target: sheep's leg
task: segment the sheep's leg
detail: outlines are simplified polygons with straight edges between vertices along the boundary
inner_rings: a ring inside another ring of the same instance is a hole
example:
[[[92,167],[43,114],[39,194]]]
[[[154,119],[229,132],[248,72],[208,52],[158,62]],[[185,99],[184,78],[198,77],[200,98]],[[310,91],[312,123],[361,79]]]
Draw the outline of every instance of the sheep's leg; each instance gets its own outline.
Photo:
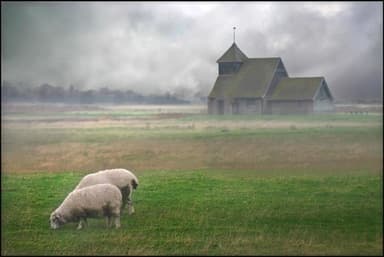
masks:
[[[80,219],[78,226],[77,225],[77,230],[83,229],[82,228],[82,222]]]
[[[132,196],[133,190],[132,186],[129,186],[129,191],[127,199],[128,213],[130,215],[134,213],[135,211],[133,205]]]
[[[134,207],[132,201],[129,201],[128,204],[128,214],[131,215],[135,212]]]
[[[114,222],[115,225],[115,229],[120,228],[120,218],[121,212],[119,206],[114,206],[116,207],[112,209],[110,214],[111,222],[111,226],[112,226]]]
[[[87,227],[88,227],[87,219],[85,218],[84,217],[83,222],[86,228]]]
[[[78,223],[77,229],[79,230],[83,228],[83,224],[86,225],[87,225],[87,221],[86,218],[80,218],[79,225]]]
[[[127,187],[123,187],[121,191],[122,191],[122,200],[121,211],[123,211],[125,207],[126,203],[128,199],[129,192],[129,188]]]
[[[116,229],[120,228],[121,224],[120,223],[120,216],[114,216],[113,219],[114,219],[115,227]]]
[[[109,217],[107,216],[105,216],[105,220],[106,228],[109,228]]]

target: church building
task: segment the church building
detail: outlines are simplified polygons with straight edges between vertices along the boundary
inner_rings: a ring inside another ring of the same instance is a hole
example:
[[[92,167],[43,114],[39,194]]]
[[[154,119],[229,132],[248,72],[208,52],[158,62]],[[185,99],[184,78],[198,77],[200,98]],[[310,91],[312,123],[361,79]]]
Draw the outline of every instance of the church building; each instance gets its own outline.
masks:
[[[230,48],[217,60],[218,66],[218,75],[214,85],[208,97],[208,114],[303,114],[329,112],[334,110],[333,97],[324,77],[289,77],[281,58],[277,57],[269,58],[248,58],[239,48],[234,41]]]

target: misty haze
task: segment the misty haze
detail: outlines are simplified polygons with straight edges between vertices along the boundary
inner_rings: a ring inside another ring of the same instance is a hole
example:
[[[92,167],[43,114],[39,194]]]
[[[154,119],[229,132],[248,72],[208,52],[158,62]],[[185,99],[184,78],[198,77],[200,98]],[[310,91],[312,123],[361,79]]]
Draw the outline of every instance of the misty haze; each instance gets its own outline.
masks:
[[[131,255],[135,256],[184,255],[220,256],[227,255],[292,255],[296,256],[319,255],[383,255],[383,108],[382,103],[383,51],[383,2],[13,2],[1,1],[2,50],[1,107],[2,255]]]
[[[290,3],[240,3],[226,2],[190,3],[176,2],[150,3],[98,2],[20,3],[2,2],[2,88],[12,86],[10,95],[19,93],[21,99],[32,100],[28,90],[37,90],[45,83],[66,92],[72,87],[83,92],[105,88],[144,95],[162,95],[175,96],[181,100],[199,101],[208,95],[215,81],[217,73],[216,60],[232,44],[232,27],[237,26],[236,41],[240,48],[251,57],[282,57],[291,77],[310,76],[324,76],[337,102],[342,101],[382,101],[382,10],[380,2]]]

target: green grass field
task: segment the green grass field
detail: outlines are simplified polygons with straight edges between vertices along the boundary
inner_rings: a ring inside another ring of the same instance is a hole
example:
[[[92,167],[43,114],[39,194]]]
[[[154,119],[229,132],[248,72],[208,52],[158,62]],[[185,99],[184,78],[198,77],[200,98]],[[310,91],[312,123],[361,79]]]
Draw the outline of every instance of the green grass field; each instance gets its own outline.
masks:
[[[183,171],[175,172],[159,171],[143,173],[140,177],[140,185],[134,196],[136,212],[130,217],[125,212],[122,218],[122,229],[105,229],[103,220],[94,219],[89,221],[89,227],[82,231],[76,231],[76,224],[69,224],[56,231],[49,229],[48,218],[50,213],[74,187],[81,176],[77,173],[41,174],[4,176],[2,188],[3,201],[2,208],[2,255],[125,255],[298,255],[380,255],[382,251],[382,182],[380,176],[343,176],[309,177],[285,176],[265,177],[252,174],[247,178],[244,172],[241,177],[231,176],[212,171]]]
[[[76,110],[57,110],[46,116],[41,111],[23,110],[4,114],[2,126],[2,255],[383,255],[382,114],[361,115],[335,114],[308,116],[222,116],[209,116],[196,112],[183,110],[180,114],[176,109],[168,110],[157,108],[150,109]],[[65,225],[59,230],[50,229],[48,220],[50,214],[76,185],[83,175],[100,169],[122,167],[134,171],[141,183],[133,195],[136,212],[130,217],[125,211],[122,216],[120,229],[106,229],[104,219],[90,219],[88,228],[78,232],[74,223]]]

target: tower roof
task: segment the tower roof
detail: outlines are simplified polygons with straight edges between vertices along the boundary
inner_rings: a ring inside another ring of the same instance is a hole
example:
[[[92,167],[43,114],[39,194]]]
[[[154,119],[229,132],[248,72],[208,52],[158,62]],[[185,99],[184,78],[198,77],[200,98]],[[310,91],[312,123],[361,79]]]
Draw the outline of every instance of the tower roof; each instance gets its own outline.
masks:
[[[240,50],[236,44],[237,43],[233,43],[229,49],[217,60],[218,64],[220,62],[243,62],[249,58]]]

